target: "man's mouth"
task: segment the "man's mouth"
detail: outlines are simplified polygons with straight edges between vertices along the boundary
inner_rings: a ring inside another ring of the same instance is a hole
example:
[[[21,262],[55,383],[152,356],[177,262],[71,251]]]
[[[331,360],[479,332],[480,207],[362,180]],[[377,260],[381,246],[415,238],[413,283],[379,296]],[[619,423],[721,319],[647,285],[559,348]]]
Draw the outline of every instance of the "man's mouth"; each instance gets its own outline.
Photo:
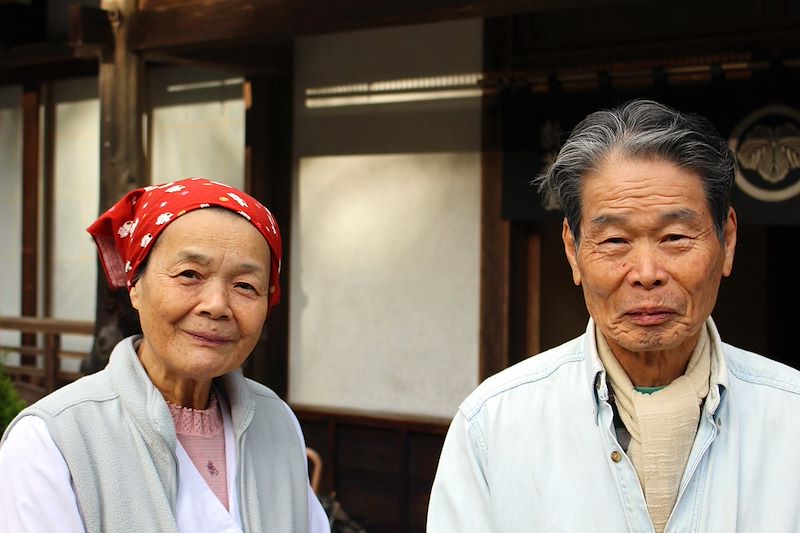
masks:
[[[634,309],[626,312],[625,315],[636,324],[645,326],[652,325],[660,325],[674,317],[675,311],[668,308],[643,308],[641,309]]]

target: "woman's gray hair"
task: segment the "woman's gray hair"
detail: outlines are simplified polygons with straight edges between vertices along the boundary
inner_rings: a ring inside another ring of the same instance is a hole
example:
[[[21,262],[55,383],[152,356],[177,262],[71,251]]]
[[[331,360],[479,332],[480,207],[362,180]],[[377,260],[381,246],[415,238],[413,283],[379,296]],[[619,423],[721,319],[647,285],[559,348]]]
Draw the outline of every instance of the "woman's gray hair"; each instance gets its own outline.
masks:
[[[726,142],[709,120],[699,115],[684,113],[650,100],[633,100],[614,109],[595,112],[589,115],[575,127],[548,171],[534,180],[540,191],[562,208],[577,245],[580,239],[581,201],[581,183],[586,174],[598,170],[612,155],[638,159],[662,159],[700,175],[717,235],[723,243],[725,223],[730,205],[730,194],[736,170],[735,158]]]

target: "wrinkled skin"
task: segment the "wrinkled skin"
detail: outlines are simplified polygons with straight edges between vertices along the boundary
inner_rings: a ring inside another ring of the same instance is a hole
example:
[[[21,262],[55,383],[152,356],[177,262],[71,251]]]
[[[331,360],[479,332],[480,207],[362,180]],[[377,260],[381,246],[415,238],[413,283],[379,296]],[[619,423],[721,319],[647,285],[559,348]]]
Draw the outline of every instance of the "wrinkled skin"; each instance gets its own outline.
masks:
[[[255,227],[237,214],[219,209],[200,209],[186,214],[175,220],[162,232],[149,256],[146,269],[130,291],[131,304],[139,313],[143,336],[138,352],[140,360],[153,383],[162,393],[167,401],[187,407],[205,409],[212,379],[238,368],[250,354],[257,342],[267,316],[270,257],[267,243]]]
[[[574,237],[565,220],[562,234],[574,281],[582,287],[587,309],[633,383],[638,386],[658,386],[668,384],[683,373],[706,320],[714,308],[721,278],[731,274],[736,240],[736,216],[731,208],[727,214],[723,243],[716,235],[700,176],[664,160],[630,159],[612,156],[596,171],[585,176],[582,186],[581,238],[577,248]]]

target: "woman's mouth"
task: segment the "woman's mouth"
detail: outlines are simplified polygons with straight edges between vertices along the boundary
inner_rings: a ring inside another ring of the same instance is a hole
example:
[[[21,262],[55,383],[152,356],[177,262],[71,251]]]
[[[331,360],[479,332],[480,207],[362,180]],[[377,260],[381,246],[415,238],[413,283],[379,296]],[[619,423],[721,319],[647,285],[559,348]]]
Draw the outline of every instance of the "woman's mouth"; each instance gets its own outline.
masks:
[[[206,346],[219,346],[231,342],[231,339],[217,334],[209,333],[200,333],[186,332],[195,343]]]

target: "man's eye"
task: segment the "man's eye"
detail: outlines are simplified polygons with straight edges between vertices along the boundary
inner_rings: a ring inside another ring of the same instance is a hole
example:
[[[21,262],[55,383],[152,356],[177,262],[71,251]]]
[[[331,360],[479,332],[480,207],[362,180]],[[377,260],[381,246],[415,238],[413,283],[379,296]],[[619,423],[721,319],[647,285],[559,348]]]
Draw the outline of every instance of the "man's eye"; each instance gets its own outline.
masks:
[[[685,235],[677,234],[670,234],[665,237],[664,240],[668,242],[674,242],[682,240],[686,238],[686,236]]]
[[[624,244],[625,242],[624,238],[618,237],[610,237],[601,242],[604,244]]]

